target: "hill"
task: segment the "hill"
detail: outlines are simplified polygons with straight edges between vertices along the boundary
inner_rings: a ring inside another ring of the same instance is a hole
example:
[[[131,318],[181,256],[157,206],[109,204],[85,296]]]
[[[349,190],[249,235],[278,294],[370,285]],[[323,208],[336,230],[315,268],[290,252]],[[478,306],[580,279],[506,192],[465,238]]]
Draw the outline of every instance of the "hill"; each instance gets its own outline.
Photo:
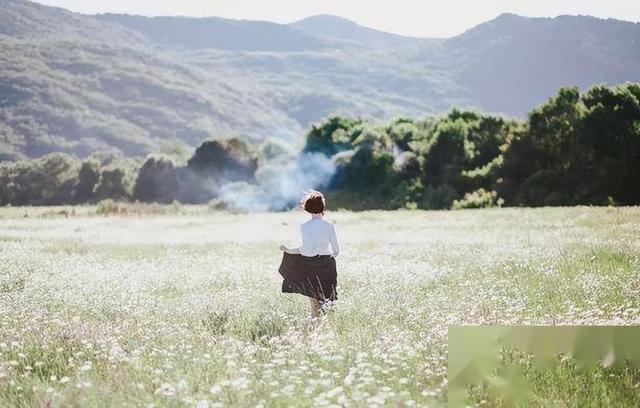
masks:
[[[152,42],[172,46],[180,46],[188,48],[211,48],[236,51],[304,51],[321,49],[327,46],[325,42],[313,36],[304,34],[285,25],[259,21],[235,20],[214,17],[206,18],[172,17],[149,17],[113,14],[102,14],[94,17],[99,20],[110,23],[116,23],[139,32]]]
[[[290,24],[290,26],[301,31],[315,36],[337,40],[341,42],[347,41],[362,45],[373,47],[402,47],[419,46],[428,40],[421,38],[409,37],[397,35],[361,26],[350,20],[341,17],[329,15],[316,15]],[[436,42],[440,40],[433,39]]]
[[[462,65],[457,82],[472,91],[471,98],[473,105],[492,112],[505,112],[511,115],[520,116],[564,86],[578,86],[585,89],[595,84],[613,85],[627,81],[640,81],[640,24],[582,16],[562,16],[555,18],[528,18],[510,14],[504,14],[494,20],[474,28],[446,42],[445,47],[451,55],[460,56],[456,63]]]
[[[0,35],[33,40],[42,39],[48,37],[64,38],[73,40],[88,39],[102,42],[107,41],[132,45],[141,40],[142,36],[135,31],[125,30],[112,24],[103,23],[93,18],[59,8],[46,6],[31,2],[19,0],[0,0]]]
[[[640,80],[640,24],[586,17],[532,18],[504,15],[448,40],[403,37],[363,27],[342,18],[318,15],[289,25],[217,18],[148,17],[107,14],[95,16],[84,15],[21,0],[0,0],[0,160],[13,160],[24,156],[35,157],[58,150],[83,155],[102,149],[118,150],[132,156],[160,150],[167,144],[196,145],[207,139],[233,135],[254,141],[273,136],[296,143],[309,124],[332,114],[369,117],[384,121],[399,116],[415,117],[442,112],[453,106],[470,107],[519,117],[555,93],[560,86],[577,85],[584,88],[596,83],[615,83]]]

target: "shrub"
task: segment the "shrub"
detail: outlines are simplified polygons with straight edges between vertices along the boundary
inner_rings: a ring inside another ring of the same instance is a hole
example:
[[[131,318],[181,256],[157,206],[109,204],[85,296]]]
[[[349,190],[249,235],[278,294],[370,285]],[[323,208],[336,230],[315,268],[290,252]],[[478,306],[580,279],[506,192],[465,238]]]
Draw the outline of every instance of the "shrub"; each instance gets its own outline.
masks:
[[[78,176],[78,181],[76,187],[76,191],[75,198],[77,203],[84,203],[92,201],[95,195],[95,189],[100,179],[100,162],[96,159],[93,158],[83,161]]]
[[[455,188],[448,184],[444,184],[436,187],[428,186],[425,191],[422,202],[422,208],[429,209],[450,209],[458,194]]]
[[[103,168],[100,174],[100,183],[96,186],[95,195],[98,199],[104,199],[121,200],[130,198],[126,183],[126,175],[124,170],[114,165],[110,165],[104,168]]]
[[[96,209],[96,213],[100,215],[118,214],[121,212],[121,208],[119,204],[112,199],[105,199],[98,202]]]
[[[502,206],[503,200],[498,198],[496,191],[488,191],[482,188],[479,189],[470,193],[466,193],[463,199],[453,201],[453,209],[487,208],[497,206]]]
[[[185,212],[181,202],[175,201],[169,205],[163,205],[156,203],[143,203],[139,202],[131,203],[127,203],[117,202],[111,199],[104,199],[97,203],[96,210],[96,214],[103,215],[134,215],[138,216],[143,215],[175,215]]]
[[[251,341],[258,342],[262,342],[276,336],[279,336],[283,334],[287,326],[287,322],[279,315],[272,313],[260,313],[260,314],[247,321],[248,327],[246,327],[246,334]]]
[[[211,332],[216,335],[221,335],[225,333],[227,329],[227,324],[231,315],[231,313],[227,310],[222,310],[220,311],[210,311],[205,314],[202,320],[202,324],[205,328]]]

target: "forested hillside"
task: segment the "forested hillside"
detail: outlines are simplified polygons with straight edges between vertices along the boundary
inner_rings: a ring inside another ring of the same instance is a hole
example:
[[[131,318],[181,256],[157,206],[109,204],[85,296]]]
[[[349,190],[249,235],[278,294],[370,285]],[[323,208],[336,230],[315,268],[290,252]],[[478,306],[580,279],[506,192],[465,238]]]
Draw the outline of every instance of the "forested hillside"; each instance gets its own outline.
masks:
[[[640,80],[640,24],[586,17],[532,18],[505,15],[451,39],[408,38],[362,27],[347,20],[330,16],[317,16],[290,25],[214,18],[199,19],[176,17],[153,18],[116,15],[87,16],[20,0],[0,0],[0,160],[15,160],[60,151],[81,156],[100,150],[138,156],[157,151],[193,148],[211,138],[238,137],[252,143],[271,137],[297,143],[311,123],[336,115],[386,121],[400,116],[419,117],[445,112],[453,107],[473,108],[492,113],[502,112],[520,118],[563,86],[575,85],[585,89],[597,83],[613,84]]]

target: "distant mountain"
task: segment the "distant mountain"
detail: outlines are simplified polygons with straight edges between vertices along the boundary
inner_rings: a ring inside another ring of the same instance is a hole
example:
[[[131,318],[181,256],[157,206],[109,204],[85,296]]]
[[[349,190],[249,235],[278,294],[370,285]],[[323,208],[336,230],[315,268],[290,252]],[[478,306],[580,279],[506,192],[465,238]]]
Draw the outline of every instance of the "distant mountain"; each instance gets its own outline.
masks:
[[[468,107],[520,117],[564,86],[640,81],[640,24],[586,17],[528,18],[505,14],[451,39],[425,39],[404,37],[364,27],[345,19],[323,15],[288,24],[232,20],[219,18],[147,17],[108,14],[88,16],[20,0],[0,0],[0,160],[40,155],[57,150],[84,155],[99,149],[118,150],[130,155],[142,155],[176,143],[196,145],[211,137],[236,136],[256,140],[274,136],[296,143],[310,123],[334,113],[385,120],[398,116],[421,116],[442,112],[454,106]]]
[[[95,19],[59,8],[46,6],[31,2],[18,0],[0,0],[0,35],[8,36],[25,39],[46,39],[54,37],[58,39],[65,38],[75,40],[80,39],[112,42],[132,45],[142,40],[142,35],[136,31],[124,30],[120,27],[114,27],[113,24],[103,23]]]
[[[320,37],[329,38],[342,41],[348,41],[373,47],[389,47],[418,46],[429,40],[423,38],[407,37],[393,34],[361,26],[350,20],[340,17],[329,15],[317,15],[289,24],[292,27],[308,34]],[[431,41],[439,41],[435,39]]]
[[[458,56],[457,63],[463,67],[456,81],[473,92],[471,96],[474,105],[490,111],[497,111],[519,116],[554,93],[560,87],[571,85],[587,88],[595,84],[611,84],[640,80],[640,24],[582,16],[562,16],[555,18],[528,18],[510,14],[504,14],[495,19],[472,29],[457,37],[447,40],[444,46],[451,55]]]
[[[102,14],[94,17],[100,21],[116,23],[139,32],[152,42],[170,46],[183,46],[189,48],[211,48],[238,51],[305,51],[321,49],[327,47],[326,43],[320,39],[295,30],[285,25],[267,22],[225,19],[221,18],[157,17],[150,17],[110,14]]]

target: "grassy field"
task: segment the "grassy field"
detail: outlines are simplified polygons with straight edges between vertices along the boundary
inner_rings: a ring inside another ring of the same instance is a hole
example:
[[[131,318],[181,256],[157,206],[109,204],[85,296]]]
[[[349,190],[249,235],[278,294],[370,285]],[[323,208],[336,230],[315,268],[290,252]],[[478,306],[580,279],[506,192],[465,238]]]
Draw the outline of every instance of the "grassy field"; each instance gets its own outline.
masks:
[[[308,320],[308,302],[301,296],[280,294],[278,244],[296,244],[299,223],[306,218],[301,212],[246,215],[208,212],[205,208],[186,208],[177,214],[96,217],[94,208],[75,209],[0,208],[0,406],[99,406],[201,406],[446,406],[447,397],[446,360],[447,329],[449,325],[583,324],[640,325],[640,208],[567,208],[475,210],[446,212],[341,212],[328,214],[336,223],[344,251],[339,260],[339,302],[318,328],[311,330]],[[636,370],[598,371],[587,376],[561,367],[549,376],[539,376],[537,406],[615,406],[640,404],[640,378]],[[495,403],[476,391],[471,402],[489,406]]]

